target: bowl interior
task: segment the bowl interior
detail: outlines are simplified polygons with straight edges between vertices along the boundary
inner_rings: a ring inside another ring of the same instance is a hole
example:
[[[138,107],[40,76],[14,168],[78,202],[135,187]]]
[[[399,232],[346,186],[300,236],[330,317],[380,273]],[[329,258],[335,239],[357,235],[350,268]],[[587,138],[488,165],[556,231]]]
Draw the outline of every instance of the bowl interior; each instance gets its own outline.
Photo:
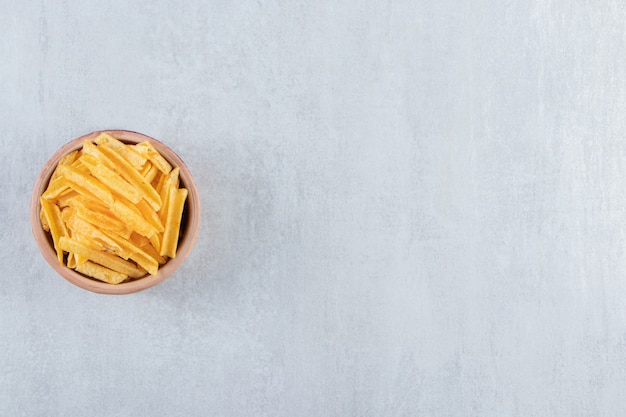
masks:
[[[81,148],[85,140],[93,141],[102,131],[94,132],[71,141],[54,153],[44,166],[36,182],[33,192],[31,203],[30,218],[34,236],[40,250],[45,259],[59,274],[72,283],[87,290],[99,293],[112,294],[127,294],[139,291],[153,286],[161,282],[171,275],[184,261],[191,251],[196,240],[199,228],[200,214],[200,204],[197,189],[190,172],[180,157],[167,146],[155,139],[139,133],[121,130],[104,130],[124,143],[131,144],[138,143],[148,140],[171,165],[180,167],[180,186],[188,189],[188,195],[184,208],[179,236],[179,244],[176,257],[168,260],[165,264],[160,266],[158,273],[154,276],[147,275],[143,277],[115,285],[96,280],[60,264],[57,259],[51,235],[43,230],[39,214],[41,207],[39,198],[47,187],[53,172],[62,156]]]

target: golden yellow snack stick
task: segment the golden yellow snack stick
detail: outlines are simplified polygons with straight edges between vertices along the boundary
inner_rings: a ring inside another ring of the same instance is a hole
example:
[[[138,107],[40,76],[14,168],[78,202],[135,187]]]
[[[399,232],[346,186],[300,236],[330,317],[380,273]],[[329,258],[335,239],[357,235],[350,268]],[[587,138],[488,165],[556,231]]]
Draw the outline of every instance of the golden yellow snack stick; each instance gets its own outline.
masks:
[[[160,220],[159,216],[145,200],[141,200],[136,206],[139,210],[144,219],[149,222],[153,226],[154,226],[157,232],[164,232],[164,227]]]
[[[58,165],[72,165],[78,157],[80,155],[80,151],[76,150],[75,150],[64,156],[59,160]],[[56,168],[51,177],[50,182],[53,182],[60,174]]]
[[[118,284],[122,282],[128,278],[128,275],[123,274],[89,261],[83,263],[75,266],[75,268],[77,271],[89,276],[111,284]]]
[[[69,206],[74,198],[75,198],[80,194],[74,190],[69,188],[55,199],[57,205],[61,208],[63,208]]]
[[[101,133],[94,141],[99,145],[106,145],[116,152],[137,169],[141,168],[145,165],[147,158],[135,150],[133,146],[128,146],[114,137],[107,133]]]
[[[56,178],[50,181],[48,186],[46,190],[42,195],[45,199],[52,200],[58,198],[62,193],[66,192],[69,188],[69,186],[66,180],[58,174]],[[58,168],[55,172],[56,173],[58,172]]]
[[[163,234],[161,233],[156,233],[150,237],[149,241],[152,247],[160,253],[161,244],[163,236]]]
[[[75,253],[103,266],[126,275],[133,278],[138,278],[145,275],[145,271],[137,267],[130,262],[126,261],[115,255],[108,253],[99,251],[91,248],[84,243],[74,239],[63,236],[59,239],[59,244],[62,250]]]
[[[135,145],[135,149],[141,154],[149,159],[162,173],[167,174],[172,170],[172,166],[165,159],[153,146],[149,141],[145,141]]]
[[[132,244],[130,241],[118,238],[114,235],[110,235],[110,238],[116,241],[119,245],[123,247],[125,251],[129,253],[132,260],[145,269],[152,275],[156,275],[158,271],[159,262],[155,259],[138,247]]]
[[[157,175],[151,184],[152,184],[156,192],[160,195],[163,184],[166,178],[166,174],[163,174],[159,172],[158,171]]]
[[[136,204],[141,200],[141,196],[137,189],[127,182],[122,177],[112,170],[103,165],[95,165],[91,171],[92,175],[98,179],[107,186],[114,192],[126,198],[133,203]]]
[[[48,222],[42,206],[40,210],[40,220],[44,231],[49,232],[50,230]]]
[[[162,201],[162,205],[159,211],[159,216],[163,225],[167,219],[167,214],[169,203],[169,196],[170,190],[174,188],[178,188],[179,182],[179,173],[180,169],[176,167],[167,175],[163,183],[160,195]]]
[[[74,233],[79,234],[95,242],[102,250],[116,254],[124,259],[128,259],[131,255],[126,251],[124,251],[118,243],[96,227],[81,218],[77,216],[71,216],[67,222],[67,227]]]
[[[110,207],[111,211],[117,218],[121,220],[132,230],[144,236],[149,237],[158,232],[156,228],[153,226],[140,215],[128,206],[117,199]]]
[[[152,185],[152,183],[154,179],[159,172],[158,168],[153,164],[151,163],[147,163],[145,169],[142,170],[141,173],[145,180]]]
[[[73,188],[79,193],[83,190],[87,190],[89,194],[93,195],[106,204],[113,204],[113,197],[110,190],[103,184],[94,178],[81,172],[75,168],[64,165],[58,167],[60,173],[68,182],[71,188]]]
[[[148,242],[148,244],[140,247],[144,252],[153,258],[161,265],[165,264],[166,262],[166,258],[160,255],[158,251],[154,248],[152,244]]]
[[[170,192],[168,208],[167,220],[161,244],[160,255],[175,258],[183,210],[186,198],[188,193],[187,189],[180,189],[172,188]]]
[[[63,221],[62,221],[59,207],[51,203],[43,197],[40,197],[40,202],[48,223],[51,235],[52,235],[54,246],[56,250],[58,260],[61,265],[63,264],[63,251],[59,244],[60,239],[67,236],[67,230]]]
[[[77,263],[75,254],[71,253],[68,253],[67,260],[67,267],[72,268],[70,269],[75,269],[78,264]]]
[[[131,231],[118,219],[103,213],[90,210],[82,206],[76,206],[76,216],[102,230],[107,230],[124,237],[130,237]]]

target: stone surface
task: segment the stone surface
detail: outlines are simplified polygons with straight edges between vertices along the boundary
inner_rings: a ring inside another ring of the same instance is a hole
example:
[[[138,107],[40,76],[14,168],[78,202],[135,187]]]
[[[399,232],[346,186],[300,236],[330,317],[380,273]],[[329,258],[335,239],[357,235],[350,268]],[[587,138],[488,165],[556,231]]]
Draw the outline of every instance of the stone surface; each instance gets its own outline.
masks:
[[[0,252],[0,415],[7,416],[310,416],[621,416],[626,405],[626,139],[626,7],[619,2],[501,1],[277,2],[28,1],[4,0],[0,9],[0,176],[2,180]],[[63,143],[90,131],[113,128],[139,131],[167,143],[185,160],[195,177],[203,205],[201,233],[194,251],[177,275],[140,294],[116,297],[87,293],[54,274],[35,248],[28,218],[30,192],[42,164]]]

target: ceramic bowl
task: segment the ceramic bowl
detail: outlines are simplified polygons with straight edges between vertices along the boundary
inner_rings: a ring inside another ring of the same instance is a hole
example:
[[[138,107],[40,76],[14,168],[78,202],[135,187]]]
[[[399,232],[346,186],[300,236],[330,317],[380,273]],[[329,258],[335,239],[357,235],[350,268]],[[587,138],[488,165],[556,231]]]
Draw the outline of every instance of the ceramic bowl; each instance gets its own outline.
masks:
[[[172,166],[180,167],[180,186],[188,189],[188,195],[183,214],[177,252],[177,256],[160,267],[158,273],[115,285],[93,279],[67,267],[59,264],[50,234],[44,231],[41,224],[40,215],[41,206],[39,198],[47,188],[50,178],[60,159],[65,155],[77,149],[81,149],[85,140],[93,141],[102,131],[94,132],[72,140],[54,153],[44,166],[36,181],[32,195],[30,211],[30,219],[35,240],[44,258],[56,272],[68,281],[82,288],[96,293],[113,294],[128,294],[147,289],[163,281],[172,275],[183,263],[192,250],[197,238],[200,222],[200,202],[198,192],[190,171],[180,157],[171,149],[157,140],[140,133],[122,130],[107,130],[106,132],[128,144],[134,144],[148,140]]]

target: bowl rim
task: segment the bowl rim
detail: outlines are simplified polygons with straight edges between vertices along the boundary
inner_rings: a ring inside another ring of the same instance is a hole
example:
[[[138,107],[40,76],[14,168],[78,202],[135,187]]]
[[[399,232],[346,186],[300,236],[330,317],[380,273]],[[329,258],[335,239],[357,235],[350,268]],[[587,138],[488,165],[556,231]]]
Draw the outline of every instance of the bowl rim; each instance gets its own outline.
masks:
[[[198,189],[186,164],[173,150],[163,143],[147,135],[135,131],[114,129],[95,131],[81,136],[70,141],[54,152],[44,165],[35,182],[31,198],[30,213],[32,232],[40,252],[49,265],[60,275],[72,284],[89,291],[102,294],[114,294],[118,295],[135,293],[154,286],[168,278],[180,267],[191,252],[196,242],[199,230],[201,211]],[[81,149],[85,140],[93,141],[101,133],[108,133],[122,141],[137,143],[148,140],[171,165],[180,167],[180,177],[181,185],[188,189],[188,196],[186,205],[187,215],[187,223],[184,235],[181,240],[177,252],[177,256],[159,267],[158,273],[154,276],[147,275],[139,279],[125,283],[111,284],[90,278],[71,269],[64,265],[60,265],[53,247],[49,243],[48,233],[43,230],[40,218],[40,212],[41,204],[39,199],[47,186],[51,176],[61,157],[74,150]]]

